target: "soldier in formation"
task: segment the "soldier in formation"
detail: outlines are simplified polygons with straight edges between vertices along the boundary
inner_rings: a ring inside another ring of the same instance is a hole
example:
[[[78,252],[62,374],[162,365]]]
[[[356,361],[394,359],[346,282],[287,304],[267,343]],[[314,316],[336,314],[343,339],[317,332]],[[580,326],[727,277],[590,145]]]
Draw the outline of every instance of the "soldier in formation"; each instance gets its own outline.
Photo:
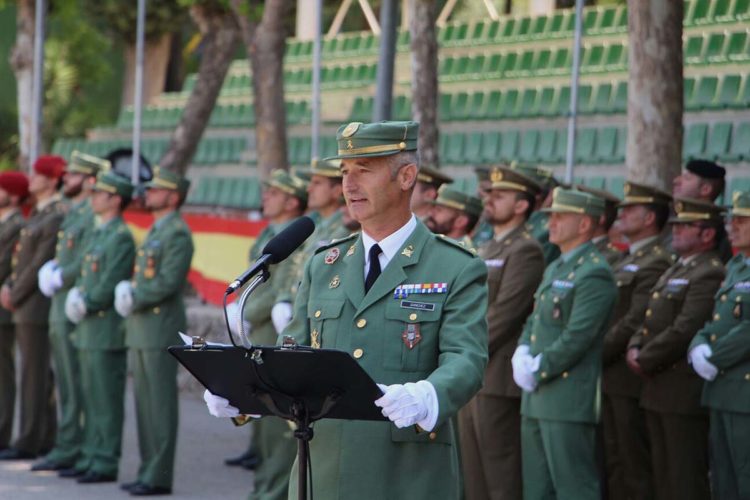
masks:
[[[444,184],[438,191],[438,196],[432,203],[432,208],[424,223],[430,230],[437,234],[442,234],[452,238],[471,250],[475,248],[470,235],[483,211],[483,205],[481,199],[450,188]]]

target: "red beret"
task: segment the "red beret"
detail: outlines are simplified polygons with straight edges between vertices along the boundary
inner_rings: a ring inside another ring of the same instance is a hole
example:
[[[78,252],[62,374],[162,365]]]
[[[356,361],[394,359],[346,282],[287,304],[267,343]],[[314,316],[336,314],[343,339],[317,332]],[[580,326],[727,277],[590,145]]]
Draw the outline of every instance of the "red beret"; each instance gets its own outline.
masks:
[[[6,171],[4,172],[0,172],[0,188],[4,190],[9,194],[18,196],[22,199],[28,195],[28,191],[29,183],[26,175],[20,172],[14,171]]]
[[[40,156],[36,161],[34,165],[34,172],[36,173],[50,178],[59,179],[65,172],[66,161],[61,156],[48,155],[46,156]]]

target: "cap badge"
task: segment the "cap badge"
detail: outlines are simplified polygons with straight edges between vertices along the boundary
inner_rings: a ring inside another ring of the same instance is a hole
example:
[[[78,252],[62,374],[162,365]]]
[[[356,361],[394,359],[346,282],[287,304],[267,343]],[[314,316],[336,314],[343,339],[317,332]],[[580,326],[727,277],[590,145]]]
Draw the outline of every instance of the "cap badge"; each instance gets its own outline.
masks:
[[[343,138],[347,138],[353,136],[357,131],[362,123],[360,122],[350,122],[345,128],[342,132],[341,134]]]

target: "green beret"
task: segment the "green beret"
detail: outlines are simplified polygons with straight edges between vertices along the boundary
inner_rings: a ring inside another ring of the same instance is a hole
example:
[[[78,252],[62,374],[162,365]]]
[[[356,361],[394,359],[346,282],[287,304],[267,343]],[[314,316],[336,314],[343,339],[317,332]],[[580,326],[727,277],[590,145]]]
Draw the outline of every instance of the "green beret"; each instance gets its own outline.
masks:
[[[560,187],[553,189],[553,198],[552,205],[548,208],[543,208],[541,212],[574,213],[588,215],[594,217],[599,217],[604,214],[605,208],[605,203],[603,199],[597,196],[581,191],[573,189],[567,189]]]
[[[301,200],[306,201],[308,197],[307,188],[305,181],[298,177],[290,174],[286,171],[281,169],[274,169],[271,173],[268,179],[263,183],[267,186],[276,188]]]
[[[490,173],[489,179],[492,183],[491,189],[510,190],[528,193],[533,196],[535,196],[542,191],[542,186],[532,178],[524,174],[520,171],[511,169],[503,166],[497,166]]]
[[[669,219],[668,223],[686,223],[706,221],[718,222],[723,220],[722,215],[725,209],[709,202],[690,198],[676,198],[674,204],[675,215]]]
[[[624,184],[624,192],[625,196],[623,200],[619,205],[621,207],[632,205],[648,204],[667,205],[672,202],[672,195],[658,188],[630,181]]]
[[[85,175],[97,175],[99,171],[109,170],[112,167],[110,161],[91,155],[80,152],[76,150],[72,152],[70,163],[66,167],[67,172],[84,174]]]
[[[155,166],[152,179],[143,186],[147,189],[158,188],[178,191],[182,196],[186,196],[190,186],[190,181],[179,174],[170,170],[165,169]]]
[[[734,191],[732,199],[732,206],[731,215],[734,216],[750,217],[750,191]]]
[[[419,124],[413,121],[383,121],[374,123],[352,122],[339,128],[337,132],[338,154],[325,160],[351,158],[379,157],[387,156],[406,151],[416,151],[418,134]]]
[[[446,184],[439,188],[437,198],[430,202],[434,205],[438,205],[451,208],[479,217],[483,210],[483,202],[477,197],[469,195],[457,190],[449,188]]]
[[[131,198],[133,193],[134,187],[131,183],[130,180],[110,170],[100,172],[97,176],[97,181],[94,187],[94,191],[104,191],[113,194],[119,195],[125,198]]]

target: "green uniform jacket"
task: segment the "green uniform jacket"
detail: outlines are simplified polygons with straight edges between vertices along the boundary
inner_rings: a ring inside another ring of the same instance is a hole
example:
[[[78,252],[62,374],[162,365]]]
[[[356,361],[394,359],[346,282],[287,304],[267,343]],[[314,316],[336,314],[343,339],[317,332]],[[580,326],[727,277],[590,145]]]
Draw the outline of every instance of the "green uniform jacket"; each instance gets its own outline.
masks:
[[[487,328],[485,319],[487,299],[486,268],[482,261],[450,239],[432,234],[420,221],[417,226],[365,296],[364,289],[364,249],[361,237],[352,236],[320,249],[306,265],[295,307],[294,320],[283,333],[295,337],[300,344],[310,345],[314,335],[323,348],[341,349],[352,354],[377,383],[400,384],[426,379],[435,387],[439,406],[437,422],[433,432],[416,432],[414,427],[399,429],[389,421],[379,422],[323,420],[315,424],[315,437],[310,444],[316,498],[331,500],[368,499],[458,499],[460,494],[456,436],[451,420],[480,388],[487,360]],[[403,299],[395,298],[394,291],[400,284],[445,283],[447,290],[429,294],[412,294]],[[409,325],[417,325],[422,339],[411,350],[401,338]],[[290,485],[289,499],[296,498],[296,481],[294,473]]]
[[[489,241],[493,239],[494,235],[494,230],[492,225],[483,218],[478,222],[477,226],[473,232],[472,240],[475,248],[480,248],[484,244]]]
[[[19,211],[14,211],[4,222],[0,222],[0,283],[4,283],[10,276],[12,271],[11,261],[13,252],[21,231],[24,225],[24,221],[23,217]],[[0,307],[0,324],[8,324],[12,323],[12,315],[10,311]]]
[[[34,209],[24,228],[20,231],[13,255],[12,262],[12,273],[5,283],[11,287],[11,302],[14,308],[13,319],[15,323],[44,324],[48,323],[50,308],[50,299],[44,296],[38,288],[38,272],[42,265],[54,257],[57,233],[65,215],[64,206],[58,199],[46,205],[40,210]]]
[[[549,241],[548,221],[549,217],[548,213],[534,210],[527,221],[526,226],[527,231],[541,244],[543,251],[546,265],[548,265],[558,258],[560,254],[559,247]]]
[[[127,332],[126,345],[131,348],[146,349],[162,349],[179,342],[178,331],[185,331],[187,324],[182,294],[190,268],[194,247],[190,230],[179,213],[175,211],[155,222],[137,253],[132,280],[133,292],[133,310],[127,319]]]
[[[114,288],[120,281],[130,279],[135,255],[135,246],[133,238],[127,226],[121,217],[116,217],[94,230],[85,250],[81,273],[75,284],[80,290],[85,300],[87,312],[85,317],[75,330],[75,344],[79,349],[112,350],[125,349],[123,319],[114,309]]]
[[[605,236],[605,237],[595,243],[594,244],[598,251],[605,259],[612,268],[623,256],[622,252],[610,242],[609,238]]]
[[[88,198],[70,207],[60,227],[57,237],[55,259],[62,272],[63,286],[52,298],[49,321],[67,322],[64,307],[67,293],[74,284],[80,273],[84,250],[87,242],[94,230],[95,220]]]
[[[672,264],[671,255],[663,249],[658,238],[631,254],[628,255],[615,265],[613,269],[619,293],[619,297],[612,316],[611,325],[604,338],[603,355],[603,381],[602,388],[605,393],[636,398],[640,396],[642,385],[641,378],[629,369],[625,360],[628,343],[637,330],[641,327],[651,294],[651,288],[655,285],[659,278]]]
[[[644,384],[641,399],[642,406],[648,410],[689,415],[704,413],[700,406],[700,396],[702,380],[687,363],[688,346],[697,332],[711,316],[714,295],[725,275],[724,267],[715,252],[710,251],[697,256],[686,264],[677,262],[664,273],[653,288],[642,326],[631,339],[629,347],[640,347],[639,363],[649,378]]]
[[[544,258],[540,244],[521,225],[510,232],[499,241],[491,239],[480,248],[479,255],[486,263],[488,275],[488,304],[487,317],[489,341],[489,361],[481,393],[488,395],[520,398],[521,392],[513,379],[511,359],[526,321],[533,308],[534,300],[534,292],[540,283],[544,270]]]
[[[705,343],[710,345],[713,353],[709,359],[720,371],[714,381],[704,382],[702,397],[702,405],[718,410],[745,413],[750,413],[750,264],[744,254],[737,254],[727,265],[727,276],[716,294],[712,319],[701,329],[691,343],[690,348]]]
[[[542,282],[536,292],[534,310],[525,326],[519,344],[529,345],[531,356],[542,355],[541,364],[535,375],[539,385],[533,393],[523,392],[521,412],[524,416],[540,419],[587,423],[596,423],[599,418],[602,341],[617,295],[617,291],[610,267],[590,241],[572,251],[565,261],[562,257],[546,268]]]

